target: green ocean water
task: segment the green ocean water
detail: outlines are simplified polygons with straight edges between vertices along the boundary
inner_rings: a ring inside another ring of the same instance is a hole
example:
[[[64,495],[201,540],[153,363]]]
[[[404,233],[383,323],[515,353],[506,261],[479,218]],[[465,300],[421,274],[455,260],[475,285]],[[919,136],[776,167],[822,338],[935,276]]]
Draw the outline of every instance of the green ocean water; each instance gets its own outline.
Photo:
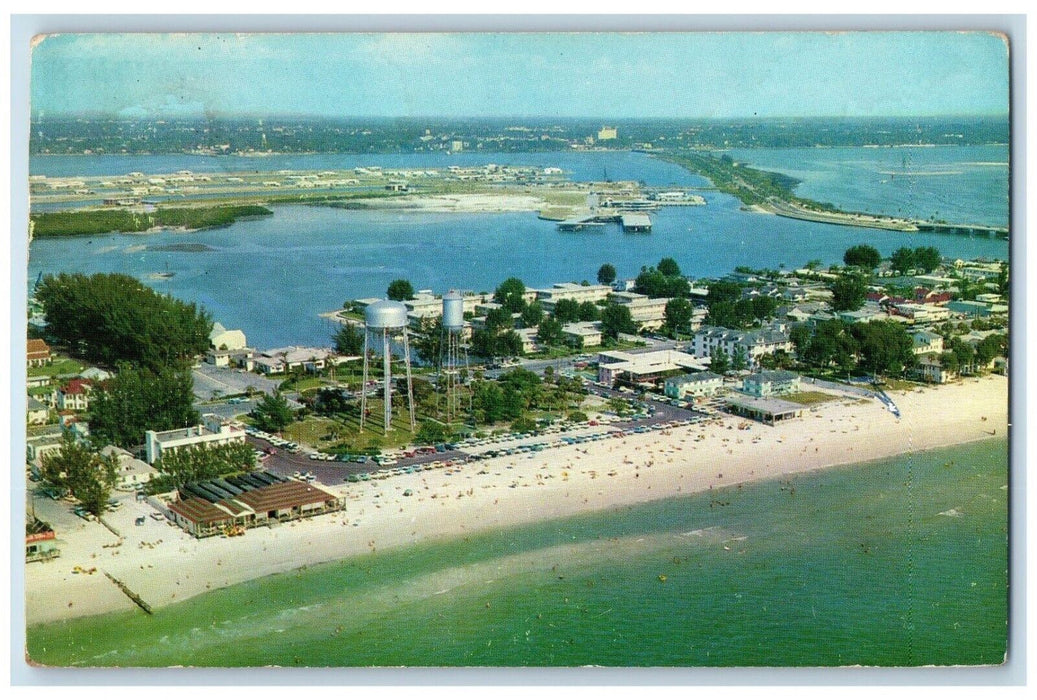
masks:
[[[999,439],[735,488],[365,556],[238,585],[159,610],[154,616],[125,612],[28,629],[28,653],[34,662],[58,666],[616,666],[895,666],[1000,664],[1006,654],[1008,605],[1008,442]]]

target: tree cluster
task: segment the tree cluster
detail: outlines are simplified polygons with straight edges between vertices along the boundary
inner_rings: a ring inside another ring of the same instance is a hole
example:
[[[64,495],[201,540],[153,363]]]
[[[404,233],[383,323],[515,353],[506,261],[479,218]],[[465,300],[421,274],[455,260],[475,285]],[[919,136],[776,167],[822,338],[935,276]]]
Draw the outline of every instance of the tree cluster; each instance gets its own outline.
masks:
[[[128,362],[155,370],[183,361],[208,350],[212,322],[209,314],[192,304],[159,294],[129,275],[104,273],[87,276],[80,273],[62,273],[56,276],[46,276],[35,294],[46,314],[48,331],[60,342],[68,345],[72,353],[91,361],[113,366],[117,362]]]
[[[661,259],[657,267],[643,268],[635,280],[634,291],[655,298],[678,297],[686,297],[690,292],[690,284],[681,274],[680,268],[674,259],[668,257]]]
[[[639,328],[632,318],[629,308],[619,304],[611,303],[603,308],[601,315],[601,330],[603,337],[616,340],[621,333],[628,334],[634,334],[638,332]]]
[[[69,492],[78,499],[86,510],[95,515],[99,516],[103,514],[112,491],[118,480],[118,463],[114,455],[104,456],[90,449],[85,445],[76,441],[71,435],[65,434],[60,449],[48,453],[42,458],[41,475],[45,481]]]
[[[496,382],[480,381],[475,383],[473,397],[473,409],[481,423],[511,422],[521,419],[531,410],[541,410],[562,411],[577,407],[582,400],[584,391],[578,380],[552,375],[552,381],[543,380],[533,372],[519,367],[502,375]]]
[[[350,323],[343,324],[333,335],[332,339],[335,350],[342,355],[353,356],[358,356],[362,355],[364,346],[364,331],[357,326]]]
[[[163,490],[178,488],[188,483],[207,480],[254,470],[256,466],[256,460],[253,448],[246,443],[231,443],[211,446],[197,445],[166,451],[154,463],[155,468],[164,478],[160,483]]]
[[[410,281],[403,279],[396,279],[389,284],[387,290],[387,298],[396,301],[406,301],[414,298],[414,289]]]
[[[278,433],[294,420],[294,413],[288,405],[287,401],[279,392],[272,395],[265,395],[256,405],[250,414],[256,427],[265,432]]]
[[[766,295],[743,297],[741,286],[733,281],[717,280],[708,284],[707,304],[708,310],[706,324],[728,328],[749,328],[772,316],[780,303],[777,299]]]
[[[838,319],[819,322],[812,333],[804,326],[794,327],[790,335],[800,360],[807,364],[823,369],[834,368],[841,372],[860,371],[899,377],[916,364],[912,339],[902,324],[892,321],[848,324]]]
[[[153,370],[120,363],[116,375],[109,380],[95,393],[91,405],[91,433],[94,440],[106,441],[128,449],[143,443],[145,430],[170,430],[198,423],[199,416],[193,405],[192,378],[189,370],[170,367]]]
[[[860,244],[847,249],[844,254],[843,260],[846,265],[861,268],[870,271],[878,267],[881,262],[882,257],[878,250],[872,246],[865,244]]]
[[[890,259],[892,269],[900,274],[904,274],[912,269],[928,273],[936,269],[941,264],[941,256],[939,250],[934,247],[919,247],[912,249],[908,247],[901,247],[893,252]]]

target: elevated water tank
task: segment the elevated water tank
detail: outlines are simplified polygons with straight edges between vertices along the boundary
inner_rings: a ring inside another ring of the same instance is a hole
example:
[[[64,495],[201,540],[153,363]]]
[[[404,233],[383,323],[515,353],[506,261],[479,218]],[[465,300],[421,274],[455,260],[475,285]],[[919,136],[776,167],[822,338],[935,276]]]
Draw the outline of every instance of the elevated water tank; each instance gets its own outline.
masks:
[[[460,331],[464,326],[464,311],[462,295],[456,291],[452,290],[443,295],[442,299],[443,303],[443,327],[448,330],[455,331]]]
[[[383,300],[370,304],[365,311],[365,324],[368,329],[401,329],[406,327],[408,323],[406,306],[400,302],[389,300]]]

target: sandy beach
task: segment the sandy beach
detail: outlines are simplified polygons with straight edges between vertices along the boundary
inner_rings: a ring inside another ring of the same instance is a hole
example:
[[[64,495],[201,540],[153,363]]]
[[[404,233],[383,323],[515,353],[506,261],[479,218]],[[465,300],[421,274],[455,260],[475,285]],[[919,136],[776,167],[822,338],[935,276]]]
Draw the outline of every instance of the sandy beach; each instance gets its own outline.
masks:
[[[497,193],[489,194],[412,195],[387,199],[361,199],[356,201],[371,209],[413,210],[422,212],[443,213],[487,213],[537,211],[547,205],[544,199],[531,195]]]
[[[249,530],[243,537],[197,540],[169,524],[148,517],[144,526],[134,526],[134,519],[153,510],[124,496],[124,506],[107,518],[122,539],[101,524],[77,519],[56,521],[63,555],[52,562],[26,565],[27,623],[32,624],[135,608],[133,604],[102,572],[120,579],[153,607],[179,602],[206,591],[313,564],[435,539],[697,492],[710,489],[1004,435],[1008,428],[1008,382],[1006,377],[992,376],[942,387],[890,393],[903,415],[899,420],[877,401],[840,397],[816,406],[799,419],[773,427],[726,415],[704,424],[482,461],[454,469],[419,472],[384,480],[328,487],[348,498],[346,511],[274,527]],[[95,574],[72,574],[75,566],[97,569]],[[37,506],[67,510],[67,504],[48,502]]]

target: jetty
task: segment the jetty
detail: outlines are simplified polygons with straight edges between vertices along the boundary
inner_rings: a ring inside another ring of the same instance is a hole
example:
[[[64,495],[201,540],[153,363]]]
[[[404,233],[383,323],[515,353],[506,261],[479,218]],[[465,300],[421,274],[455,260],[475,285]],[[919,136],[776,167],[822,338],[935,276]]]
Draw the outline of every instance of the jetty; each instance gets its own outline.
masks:
[[[104,571],[105,576],[115,584],[120,590],[146,613],[150,615],[152,614],[151,606],[125,584],[107,571]]]

